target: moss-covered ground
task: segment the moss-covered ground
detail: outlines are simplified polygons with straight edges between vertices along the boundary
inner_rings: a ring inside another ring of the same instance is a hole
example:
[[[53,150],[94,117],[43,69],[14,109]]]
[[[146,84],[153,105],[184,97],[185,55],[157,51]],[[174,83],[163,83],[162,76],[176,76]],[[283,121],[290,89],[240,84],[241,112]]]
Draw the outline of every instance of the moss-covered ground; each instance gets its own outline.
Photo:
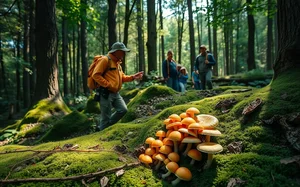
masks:
[[[207,155],[203,154],[203,161],[197,162],[193,166],[189,165],[190,159],[182,157],[179,165],[189,168],[192,172],[192,180],[188,182],[183,181],[177,186],[227,186],[231,178],[236,180],[235,186],[300,186],[300,171],[298,166],[291,164],[285,165],[280,163],[280,159],[299,155],[286,140],[279,127],[264,124],[262,120],[269,119],[275,115],[283,115],[295,112],[300,112],[300,83],[297,79],[299,72],[291,71],[273,81],[268,86],[257,89],[253,88],[246,92],[232,92],[234,90],[247,88],[230,86],[214,88],[217,95],[209,97],[199,94],[199,91],[189,91],[185,94],[179,94],[164,86],[154,86],[129,94],[128,114],[118,123],[100,132],[88,131],[95,123],[89,114],[73,111],[60,120],[50,120],[53,127],[32,145],[25,145],[11,144],[0,147],[0,179],[51,178],[75,176],[106,170],[138,161],[132,153],[143,144],[147,137],[155,137],[155,132],[161,129],[166,130],[162,121],[172,114],[180,114],[190,107],[197,107],[202,114],[210,114],[216,116],[220,123],[216,128],[222,132],[222,136],[212,138],[213,141],[222,145],[224,149],[221,153],[214,155],[213,164],[209,169],[202,170]],[[162,170],[156,170],[141,165],[136,167],[124,168],[125,172],[122,176],[117,177],[115,173],[107,173],[106,175],[109,179],[109,186],[171,186],[170,182],[175,179],[174,173],[165,180],[161,179],[161,174],[166,172]],[[152,107],[162,110],[157,114],[136,119],[137,107],[156,97],[167,97],[168,95],[174,97],[170,100],[161,101]],[[83,186],[83,182],[78,180],[55,182],[43,182],[15,183],[7,186]],[[248,116],[242,115],[243,108],[257,98],[261,98],[263,102],[259,109]],[[226,113],[215,106],[224,99],[235,99],[236,103],[230,107]],[[242,142],[242,152],[236,154],[229,152],[227,146],[233,142]],[[66,145],[78,146],[77,150],[94,150],[89,148],[97,146],[96,152],[56,151],[62,149]],[[85,182],[90,186],[99,186],[101,176]],[[116,151],[116,146],[125,146],[128,150],[124,152]],[[15,128],[21,128],[20,122]],[[44,120],[44,124],[51,124]]]

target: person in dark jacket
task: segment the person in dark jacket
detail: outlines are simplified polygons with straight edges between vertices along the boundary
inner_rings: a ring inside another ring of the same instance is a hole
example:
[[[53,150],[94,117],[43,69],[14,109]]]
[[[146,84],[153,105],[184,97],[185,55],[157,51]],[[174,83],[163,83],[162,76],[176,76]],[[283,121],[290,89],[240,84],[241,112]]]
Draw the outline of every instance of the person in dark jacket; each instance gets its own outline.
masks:
[[[177,65],[174,59],[173,58],[173,53],[172,51],[168,51],[166,60],[163,61],[162,66],[162,71],[164,79],[166,82],[167,86],[172,88],[176,91],[179,91],[178,73],[177,69]]]
[[[208,52],[206,47],[205,45],[201,45],[200,48],[200,53],[196,58],[195,63],[195,67],[196,73],[199,74],[199,78],[201,83],[201,86],[202,90],[205,90],[207,84],[208,89],[212,89],[213,88],[212,81],[212,66],[216,64],[216,62],[212,54]]]

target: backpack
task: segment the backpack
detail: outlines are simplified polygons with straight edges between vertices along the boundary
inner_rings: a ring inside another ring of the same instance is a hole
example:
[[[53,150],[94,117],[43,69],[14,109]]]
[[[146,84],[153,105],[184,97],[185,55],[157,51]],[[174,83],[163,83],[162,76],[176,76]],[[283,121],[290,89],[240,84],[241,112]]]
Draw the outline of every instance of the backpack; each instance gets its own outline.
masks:
[[[95,68],[98,64],[98,63],[103,56],[104,55],[99,55],[95,56],[91,65],[89,66],[88,75],[87,85],[90,90],[94,90],[100,86],[92,77],[93,72]],[[111,58],[108,56],[107,55],[108,59],[108,63],[107,67],[103,73],[102,76],[104,76],[106,72],[110,69],[111,65]]]

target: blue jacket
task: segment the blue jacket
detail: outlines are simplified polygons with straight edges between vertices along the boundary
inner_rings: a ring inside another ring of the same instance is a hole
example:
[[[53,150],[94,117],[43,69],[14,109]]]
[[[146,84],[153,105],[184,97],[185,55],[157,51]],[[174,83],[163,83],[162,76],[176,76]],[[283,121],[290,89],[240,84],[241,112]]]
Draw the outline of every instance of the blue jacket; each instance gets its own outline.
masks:
[[[200,53],[196,58],[195,63],[195,70],[197,70],[202,73],[205,72],[207,72],[212,69],[212,66],[216,64],[216,62],[212,54],[211,53],[207,53],[207,60],[210,62],[207,64],[205,64],[206,56],[202,56]]]
[[[188,74],[185,75],[181,73],[179,75],[179,82],[184,83],[182,84],[186,84],[188,79]]]
[[[162,64],[162,70],[164,79],[165,78],[171,77],[172,78],[177,78],[178,72],[176,68],[176,66],[177,66],[175,62],[171,61],[172,62],[167,62],[167,60],[164,60]],[[169,76],[168,73],[168,66],[167,66],[169,63]]]

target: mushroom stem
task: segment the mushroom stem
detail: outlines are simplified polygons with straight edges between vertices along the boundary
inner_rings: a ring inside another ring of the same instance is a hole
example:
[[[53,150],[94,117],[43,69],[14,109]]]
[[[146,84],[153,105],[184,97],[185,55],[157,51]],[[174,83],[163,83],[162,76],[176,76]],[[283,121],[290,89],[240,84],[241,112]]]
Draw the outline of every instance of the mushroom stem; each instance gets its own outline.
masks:
[[[211,136],[210,135],[206,135],[205,140],[205,142],[210,142],[210,138]]]
[[[170,176],[171,172],[169,171],[166,173],[161,175],[163,179],[169,176]]]
[[[173,141],[174,143],[174,152],[178,153],[178,142],[177,141]]]
[[[181,180],[181,179],[177,177],[176,179],[171,182],[173,186],[176,186]]]
[[[194,165],[195,161],[193,158],[190,162],[190,165]]]
[[[155,167],[155,170],[158,170],[160,167],[162,161],[159,160],[159,161]]]
[[[213,154],[208,154],[208,158],[206,163],[204,167],[204,169],[206,169],[210,168],[211,164],[212,164]]]
[[[188,143],[186,149],[183,154],[185,156],[186,156],[188,152],[191,148],[192,147],[192,143]]]

